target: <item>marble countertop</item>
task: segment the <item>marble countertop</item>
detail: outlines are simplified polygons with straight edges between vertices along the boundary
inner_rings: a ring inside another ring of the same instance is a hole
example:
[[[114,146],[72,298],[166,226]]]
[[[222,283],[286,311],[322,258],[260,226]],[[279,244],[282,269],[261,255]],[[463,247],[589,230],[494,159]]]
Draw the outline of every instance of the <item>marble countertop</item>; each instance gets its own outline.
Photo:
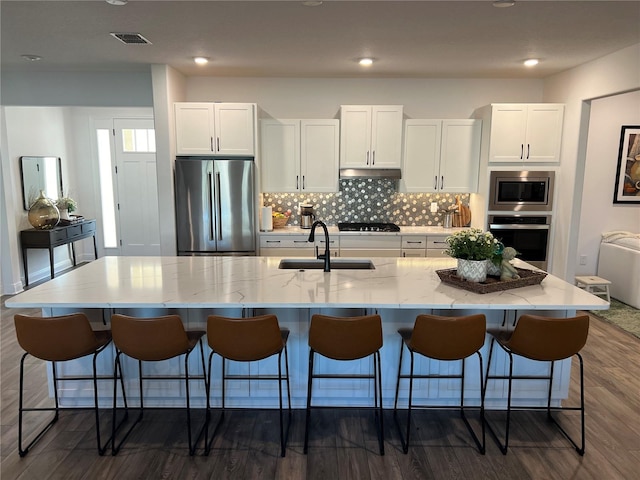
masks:
[[[520,309],[568,309],[591,310],[608,309],[608,303],[550,274],[538,285],[485,294],[477,294],[441,283],[435,270],[455,267],[455,259],[448,258],[372,258],[376,270],[335,270],[326,273],[321,270],[282,270],[278,268],[280,257],[197,256],[193,257],[104,257],[15,296],[6,301],[6,307],[154,308],[194,308],[239,307],[258,308],[361,307],[401,309],[418,308],[458,309],[473,308],[509,310]],[[513,264],[524,269],[531,266],[516,259]]]
[[[337,225],[332,225],[327,227],[330,235],[351,236],[390,236],[413,235],[449,235],[455,232],[469,228],[470,227],[458,228],[445,228],[441,226],[400,226],[400,232],[355,232],[339,231]],[[310,229],[303,229],[298,226],[285,226],[287,227],[275,229],[269,232],[261,231],[258,233],[261,235],[302,235],[310,233]],[[317,230],[316,234],[320,234],[322,230]]]

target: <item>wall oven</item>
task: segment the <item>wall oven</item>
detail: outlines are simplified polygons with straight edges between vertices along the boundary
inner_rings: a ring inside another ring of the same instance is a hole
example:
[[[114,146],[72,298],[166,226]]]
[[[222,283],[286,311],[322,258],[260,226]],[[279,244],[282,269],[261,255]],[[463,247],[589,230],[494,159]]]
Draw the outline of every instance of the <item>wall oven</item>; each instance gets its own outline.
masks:
[[[488,211],[511,211],[515,212],[526,211],[552,211],[553,201],[554,171],[491,171]]]
[[[506,246],[511,246],[519,252],[518,258],[546,271],[548,267],[548,252],[551,215],[527,215],[501,214],[499,215],[489,215],[489,231]]]

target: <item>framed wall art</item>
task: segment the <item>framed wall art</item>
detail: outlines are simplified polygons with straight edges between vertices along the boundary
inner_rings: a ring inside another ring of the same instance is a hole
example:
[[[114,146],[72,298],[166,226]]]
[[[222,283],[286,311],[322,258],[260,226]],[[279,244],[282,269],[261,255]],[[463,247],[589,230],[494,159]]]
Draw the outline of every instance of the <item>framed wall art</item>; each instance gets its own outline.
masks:
[[[640,204],[640,126],[622,126],[621,133],[614,193],[614,203]]]

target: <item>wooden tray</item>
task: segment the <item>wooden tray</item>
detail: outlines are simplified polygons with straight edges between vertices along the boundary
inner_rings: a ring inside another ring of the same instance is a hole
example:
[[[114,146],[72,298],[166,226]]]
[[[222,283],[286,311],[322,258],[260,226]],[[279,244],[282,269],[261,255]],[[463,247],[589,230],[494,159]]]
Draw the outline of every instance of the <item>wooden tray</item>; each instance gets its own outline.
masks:
[[[436,272],[443,283],[467,290],[479,294],[484,294],[540,284],[547,275],[547,272],[527,270],[515,267],[521,278],[508,281],[501,281],[499,277],[491,276],[487,276],[486,282],[472,282],[464,280],[456,275],[457,269],[436,270]]]

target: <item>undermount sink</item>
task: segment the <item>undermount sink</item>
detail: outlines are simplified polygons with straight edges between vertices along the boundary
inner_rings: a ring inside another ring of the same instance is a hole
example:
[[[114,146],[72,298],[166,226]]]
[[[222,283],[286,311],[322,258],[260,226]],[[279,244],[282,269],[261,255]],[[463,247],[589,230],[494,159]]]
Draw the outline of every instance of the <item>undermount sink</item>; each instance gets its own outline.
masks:
[[[369,259],[331,259],[330,265],[331,269],[342,270],[371,270],[375,269],[375,265]],[[312,259],[282,259],[279,264],[278,269],[296,269],[300,270],[311,269],[318,269],[322,270],[324,267],[324,260]]]

